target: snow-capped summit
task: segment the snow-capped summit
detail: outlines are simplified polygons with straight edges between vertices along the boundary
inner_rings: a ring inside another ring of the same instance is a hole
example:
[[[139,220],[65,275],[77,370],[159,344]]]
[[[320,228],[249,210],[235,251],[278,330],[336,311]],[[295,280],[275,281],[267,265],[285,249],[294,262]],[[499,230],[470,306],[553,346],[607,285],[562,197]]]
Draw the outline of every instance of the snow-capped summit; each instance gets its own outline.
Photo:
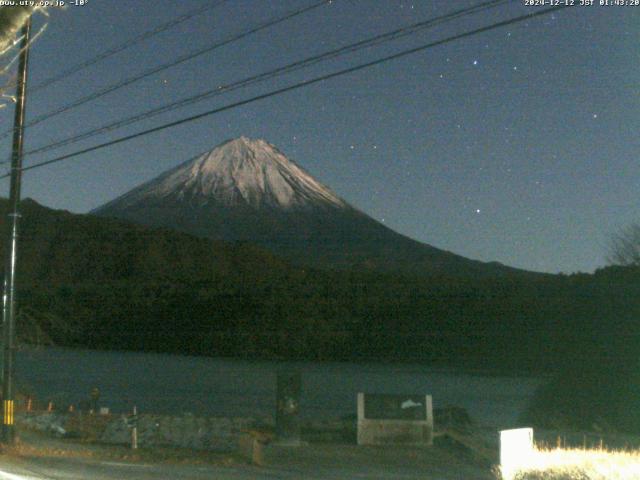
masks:
[[[397,233],[345,202],[268,142],[242,137],[222,143],[213,149],[166,172],[92,212],[97,215],[113,217],[147,225],[171,228],[199,236],[228,241],[245,241],[261,246],[298,264],[335,268],[356,268],[435,274],[492,274],[502,272],[505,268],[473,261],[419,242]]]
[[[266,141],[249,139],[243,136],[223,143],[208,152],[186,162],[172,170],[149,182],[144,184],[112,202],[124,207],[146,200],[172,199],[176,201],[187,202],[192,205],[204,205],[214,202],[226,206],[248,206],[258,209],[264,207],[283,209],[305,209],[311,207],[327,207],[342,208],[347,205],[329,189],[323,185]]]

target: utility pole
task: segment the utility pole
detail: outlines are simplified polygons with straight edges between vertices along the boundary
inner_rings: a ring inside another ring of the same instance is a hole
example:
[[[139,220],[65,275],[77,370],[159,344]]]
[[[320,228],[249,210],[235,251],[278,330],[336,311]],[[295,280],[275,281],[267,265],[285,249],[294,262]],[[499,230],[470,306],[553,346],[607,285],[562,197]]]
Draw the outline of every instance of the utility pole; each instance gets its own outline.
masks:
[[[7,220],[7,246],[5,252],[4,288],[3,295],[3,366],[2,389],[3,411],[2,437],[4,442],[8,444],[13,443],[15,438],[14,417],[13,368],[15,350],[15,276],[16,272],[20,198],[22,167],[24,122],[25,114],[29,45],[32,19],[28,18],[21,32],[22,36],[20,51],[14,125],[10,181],[9,211]]]

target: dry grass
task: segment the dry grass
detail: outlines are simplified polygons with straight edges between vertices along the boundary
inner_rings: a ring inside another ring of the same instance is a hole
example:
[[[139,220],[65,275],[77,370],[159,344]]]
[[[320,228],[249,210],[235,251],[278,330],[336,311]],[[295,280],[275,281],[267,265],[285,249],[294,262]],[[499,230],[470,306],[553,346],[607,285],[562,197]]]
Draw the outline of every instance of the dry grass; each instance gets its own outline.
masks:
[[[538,449],[523,459],[518,466],[510,471],[502,471],[503,480],[634,480],[640,479],[640,451],[612,451],[596,449],[587,450],[579,449]]]
[[[97,442],[101,437],[108,424],[113,421],[113,415],[74,414],[69,416],[65,424],[65,429],[69,432],[73,432],[82,440],[86,442]]]
[[[63,439],[54,439],[40,433],[22,430],[14,445],[3,445],[1,450],[4,455],[26,458],[40,457],[77,458],[89,460],[103,461],[107,460],[116,461],[175,464],[196,464],[229,466],[244,462],[236,455],[205,451],[194,451],[189,449],[175,448],[142,448],[135,450],[122,446],[103,445],[92,442],[90,438],[69,440]]]

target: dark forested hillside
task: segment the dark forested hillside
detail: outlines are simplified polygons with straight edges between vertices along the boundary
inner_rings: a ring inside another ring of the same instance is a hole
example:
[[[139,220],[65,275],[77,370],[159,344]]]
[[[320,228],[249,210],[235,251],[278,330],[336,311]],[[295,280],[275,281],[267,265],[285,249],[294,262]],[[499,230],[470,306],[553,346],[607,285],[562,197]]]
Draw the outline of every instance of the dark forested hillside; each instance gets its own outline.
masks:
[[[326,271],[297,268],[249,244],[225,244],[176,232],[130,225],[119,221],[47,209],[29,200],[24,203],[19,275],[19,308],[25,318],[20,327],[26,338],[37,322],[57,344],[103,348],[159,351],[203,355],[284,358],[405,360],[512,370],[545,371],[599,348],[616,348],[622,338],[629,340],[640,312],[640,271],[628,268],[609,268],[593,275],[473,278],[436,276],[414,277],[370,272]]]

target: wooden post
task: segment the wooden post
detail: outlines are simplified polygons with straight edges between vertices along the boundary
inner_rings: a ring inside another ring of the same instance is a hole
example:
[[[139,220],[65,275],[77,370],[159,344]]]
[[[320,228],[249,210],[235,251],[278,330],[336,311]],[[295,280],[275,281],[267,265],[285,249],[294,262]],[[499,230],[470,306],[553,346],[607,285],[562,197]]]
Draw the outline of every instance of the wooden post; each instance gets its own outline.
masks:
[[[133,408],[133,425],[131,435],[131,447],[134,451],[138,448],[137,429],[137,408],[135,405]]]

